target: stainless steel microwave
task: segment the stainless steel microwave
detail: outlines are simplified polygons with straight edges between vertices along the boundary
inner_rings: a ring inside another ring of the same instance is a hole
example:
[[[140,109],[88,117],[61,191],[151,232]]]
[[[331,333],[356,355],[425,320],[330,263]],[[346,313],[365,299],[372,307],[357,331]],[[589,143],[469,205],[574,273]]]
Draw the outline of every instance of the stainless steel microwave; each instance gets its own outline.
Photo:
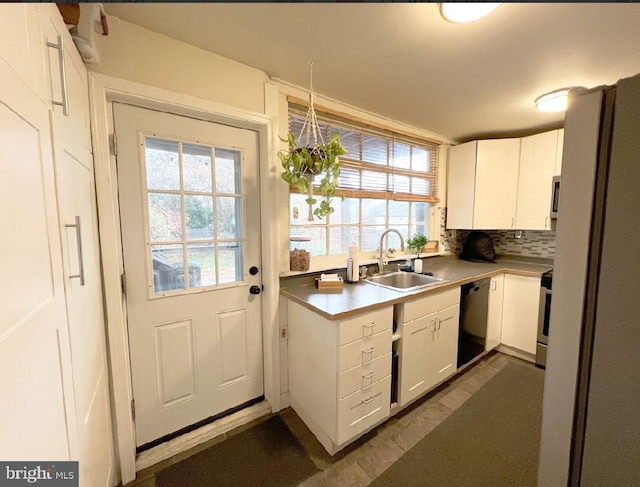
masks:
[[[550,213],[550,217],[553,219],[557,219],[558,217],[559,200],[560,190],[560,182],[561,176],[554,176],[552,182],[552,195]]]

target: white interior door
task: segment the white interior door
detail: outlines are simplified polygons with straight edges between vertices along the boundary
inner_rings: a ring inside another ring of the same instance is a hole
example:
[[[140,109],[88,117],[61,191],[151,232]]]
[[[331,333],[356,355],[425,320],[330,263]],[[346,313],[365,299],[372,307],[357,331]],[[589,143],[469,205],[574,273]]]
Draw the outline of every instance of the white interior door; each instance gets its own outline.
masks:
[[[253,131],[122,104],[114,103],[114,122],[118,145],[117,160],[133,391],[135,403],[136,441],[138,446],[151,446],[156,441],[263,395],[263,379],[260,253],[260,222],[258,162],[258,134]]]

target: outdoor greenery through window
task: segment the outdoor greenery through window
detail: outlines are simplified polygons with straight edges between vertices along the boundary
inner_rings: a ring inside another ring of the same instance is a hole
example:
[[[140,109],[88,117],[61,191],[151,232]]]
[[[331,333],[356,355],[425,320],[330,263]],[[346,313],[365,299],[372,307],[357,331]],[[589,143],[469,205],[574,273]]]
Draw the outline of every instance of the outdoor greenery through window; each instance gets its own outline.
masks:
[[[305,194],[299,194],[293,186],[290,195],[290,236],[310,236],[310,253],[317,256],[346,253],[349,245],[354,241],[363,251],[374,251],[378,246],[381,233],[388,228],[397,229],[406,239],[418,232],[429,235],[429,206],[437,201],[438,144],[411,139],[393,133],[345,121],[332,119],[318,114],[319,122],[323,137],[327,141],[336,130],[348,153],[340,158],[341,175],[338,189],[332,203],[335,212],[322,219],[308,220],[308,207]],[[304,108],[290,107],[290,131],[297,137],[301,130],[306,112]],[[388,242],[391,247],[398,247],[399,239],[392,234]]]
[[[152,286],[155,293],[213,286],[242,280],[243,258],[243,199],[241,187],[241,156],[240,151],[197,144],[145,136],[145,166],[148,214],[149,248],[153,274]]]

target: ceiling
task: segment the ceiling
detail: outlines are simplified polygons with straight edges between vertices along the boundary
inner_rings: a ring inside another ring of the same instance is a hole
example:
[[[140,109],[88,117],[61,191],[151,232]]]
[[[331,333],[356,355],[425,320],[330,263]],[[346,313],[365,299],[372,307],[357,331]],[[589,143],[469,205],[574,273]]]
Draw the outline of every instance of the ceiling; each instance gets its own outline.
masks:
[[[536,112],[533,101],[537,96],[561,87],[609,84],[640,72],[640,4],[627,3],[589,4],[568,3],[562,4],[508,3],[501,6],[492,14],[471,24],[453,24],[442,20],[436,3],[354,3],[200,4],[106,3],[105,8],[108,14],[259,69],[274,77],[302,87],[309,86],[309,57],[314,61],[314,87],[316,92],[362,109],[461,141],[482,137],[520,135],[562,125],[563,115]]]

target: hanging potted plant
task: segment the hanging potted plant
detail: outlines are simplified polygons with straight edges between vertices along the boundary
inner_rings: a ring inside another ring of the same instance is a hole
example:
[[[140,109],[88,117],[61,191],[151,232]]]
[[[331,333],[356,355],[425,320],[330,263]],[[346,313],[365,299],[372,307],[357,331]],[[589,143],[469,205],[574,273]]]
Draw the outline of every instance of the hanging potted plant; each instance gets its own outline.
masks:
[[[312,213],[321,219],[335,210],[331,206],[332,199],[338,186],[340,171],[338,156],[346,154],[346,150],[342,145],[338,133],[334,133],[329,141],[309,146],[301,147],[295,138],[294,134],[289,133],[286,139],[289,145],[289,149],[278,152],[284,171],[281,176],[286,182],[295,187],[302,193],[308,194],[306,201],[310,208],[310,220],[312,220],[311,209],[318,201],[314,197],[314,180],[318,174],[322,176],[316,191],[322,194],[323,198],[318,206]]]
[[[326,143],[323,138],[321,130],[318,124],[313,102],[314,100],[312,77],[313,63],[309,62],[311,69],[310,103],[306,118],[297,139],[293,133],[289,132],[286,139],[280,139],[288,143],[288,149],[278,153],[283,169],[282,177],[288,184],[297,188],[299,192],[308,194],[306,202],[309,206],[309,221],[313,221],[313,215],[322,218],[334,212],[331,202],[337,188],[340,174],[339,156],[348,153],[340,141],[339,135],[336,131]],[[316,209],[312,211],[312,207],[318,202],[314,195],[314,181],[317,176],[322,176],[316,190],[322,195],[322,199]]]

